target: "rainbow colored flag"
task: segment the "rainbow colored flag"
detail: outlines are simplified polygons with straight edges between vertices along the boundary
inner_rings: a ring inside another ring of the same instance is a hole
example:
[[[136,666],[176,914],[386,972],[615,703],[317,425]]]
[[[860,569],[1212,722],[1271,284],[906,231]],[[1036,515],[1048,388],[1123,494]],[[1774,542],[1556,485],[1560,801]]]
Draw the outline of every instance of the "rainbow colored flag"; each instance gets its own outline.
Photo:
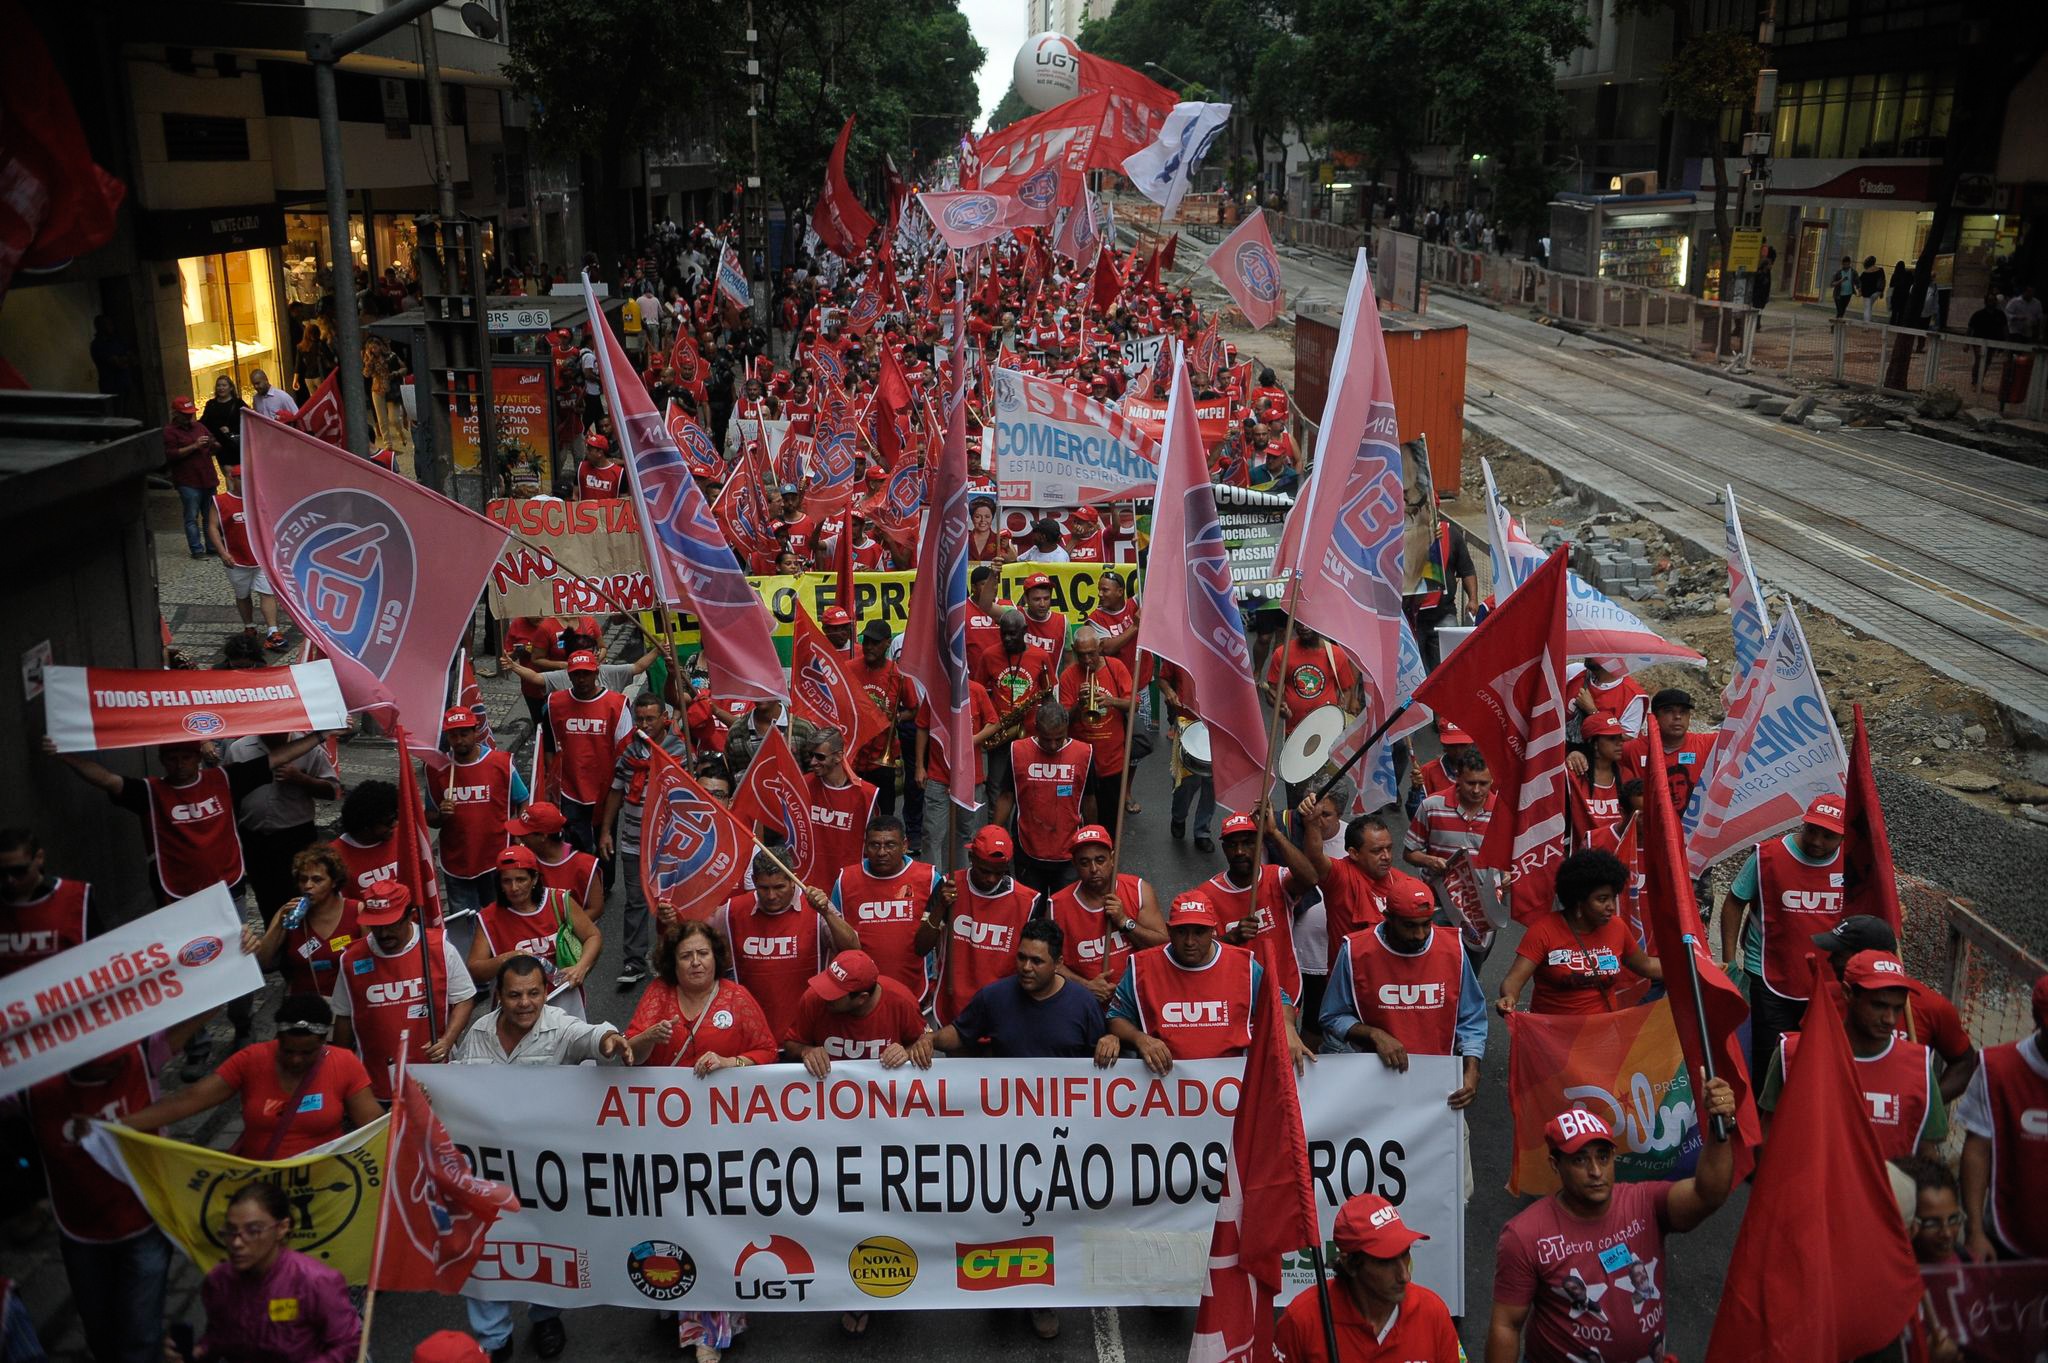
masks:
[[[1564,1109],[1576,1107],[1597,1113],[1617,1135],[1616,1178],[1628,1182],[1684,1176],[1696,1159],[1701,1142],[1697,1111],[1676,1027],[1667,1000],[1607,1013],[1572,1015],[1514,1012],[1507,1021],[1510,1046],[1509,1082],[1515,1145],[1507,1191],[1523,1195],[1544,1195],[1559,1188],[1542,1132],[1546,1123]]]

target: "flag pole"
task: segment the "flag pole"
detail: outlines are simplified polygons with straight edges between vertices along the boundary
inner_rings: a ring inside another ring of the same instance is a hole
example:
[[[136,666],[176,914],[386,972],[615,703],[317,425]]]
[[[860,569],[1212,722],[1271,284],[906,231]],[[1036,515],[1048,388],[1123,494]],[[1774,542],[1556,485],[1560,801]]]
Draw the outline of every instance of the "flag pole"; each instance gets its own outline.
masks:
[[[1329,1358],[1333,1363],[1340,1358],[1332,1294],[1328,1279],[1321,1238],[1319,1233],[1317,1240],[1310,1248],[1311,1261],[1316,1280],[1321,1321]]]
[[[359,1347],[355,1363],[368,1363],[375,1307],[378,1294],[378,1278],[385,1249],[389,1207],[395,1181],[390,1176],[391,1127],[396,1125],[398,1117],[397,1109],[402,1105],[406,1075],[410,1028],[401,1029],[393,1091],[393,1108],[387,1127],[386,1153],[382,1170],[383,1186],[379,1199],[369,1280],[366,1289]]]
[[[1133,761],[1139,690],[1136,671],[1132,675],[1132,708],[1125,721],[1126,729],[1122,770],[1118,786],[1118,808],[1116,812],[1111,852],[1112,862],[1110,895],[1116,894],[1126,822],[1130,801],[1129,785]],[[1107,916],[1104,915],[1102,938],[1104,971],[1108,964],[1110,931]],[[1125,906],[1125,916],[1135,921],[1139,907]],[[1113,516],[1115,508],[1112,501],[1110,509]]]
[[[1680,936],[1685,948],[1684,952],[1686,968],[1691,987],[1692,1005],[1696,1024],[1700,1030],[1703,1074],[1706,1081],[1712,1081],[1715,1077],[1713,1051],[1700,989],[1700,980],[1695,948],[1698,944],[1695,934],[1685,933]],[[1716,1139],[1725,1142],[1730,1139],[1731,1129],[1726,1117],[1716,1114],[1712,1120]],[[1695,1095],[1695,1104],[1703,1100],[1703,1095]]]
[[[1258,912],[1259,887],[1263,871],[1266,840],[1263,831],[1256,828],[1258,805],[1264,805],[1271,816],[1273,776],[1286,683],[1284,662],[1291,638],[1302,573],[1299,568],[1290,569],[1289,589],[1284,604],[1279,656],[1281,676],[1277,685],[1272,710],[1267,723],[1267,750],[1260,791],[1253,812],[1256,836],[1250,887],[1248,891],[1248,918]]]
[[[1407,711],[1413,702],[1402,704],[1393,711],[1316,792],[1318,801],[1328,794],[1363,758]]]

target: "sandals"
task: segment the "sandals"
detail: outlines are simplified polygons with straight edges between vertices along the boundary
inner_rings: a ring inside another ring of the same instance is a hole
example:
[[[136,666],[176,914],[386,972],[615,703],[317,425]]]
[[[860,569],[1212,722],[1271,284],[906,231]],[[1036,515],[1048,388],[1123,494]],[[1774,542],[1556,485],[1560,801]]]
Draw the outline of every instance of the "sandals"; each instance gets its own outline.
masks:
[[[856,1313],[848,1312],[840,1315],[840,1325],[843,1332],[850,1337],[858,1337],[865,1334],[869,1321],[869,1314],[865,1312]]]

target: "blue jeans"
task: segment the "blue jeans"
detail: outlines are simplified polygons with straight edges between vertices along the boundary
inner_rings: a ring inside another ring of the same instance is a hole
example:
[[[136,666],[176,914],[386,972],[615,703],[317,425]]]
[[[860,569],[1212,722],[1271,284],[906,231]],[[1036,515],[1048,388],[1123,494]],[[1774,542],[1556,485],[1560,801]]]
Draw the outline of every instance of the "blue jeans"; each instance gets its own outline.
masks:
[[[176,489],[180,499],[184,531],[190,552],[195,556],[203,555],[208,548],[204,533],[204,508],[211,495],[206,489],[178,485]]]
[[[485,905],[495,902],[498,890],[498,877],[494,870],[478,876],[466,878],[446,875],[445,882],[447,892],[445,910],[448,917],[473,914]]]
[[[155,1363],[163,1357],[165,1287],[171,1252],[169,1241],[154,1227],[140,1235],[110,1244],[93,1244],[60,1235],[60,1250],[90,1355],[98,1363]]]
[[[628,851],[621,849],[619,853],[620,873],[626,883],[623,912],[624,953],[623,962],[647,965],[650,946],[649,934],[650,916],[642,882],[640,850]]]
[[[513,1332],[513,1303],[481,1300],[464,1297],[469,1325],[486,1354],[511,1340]],[[534,1324],[559,1317],[560,1309],[554,1306],[528,1304],[529,1321]]]

